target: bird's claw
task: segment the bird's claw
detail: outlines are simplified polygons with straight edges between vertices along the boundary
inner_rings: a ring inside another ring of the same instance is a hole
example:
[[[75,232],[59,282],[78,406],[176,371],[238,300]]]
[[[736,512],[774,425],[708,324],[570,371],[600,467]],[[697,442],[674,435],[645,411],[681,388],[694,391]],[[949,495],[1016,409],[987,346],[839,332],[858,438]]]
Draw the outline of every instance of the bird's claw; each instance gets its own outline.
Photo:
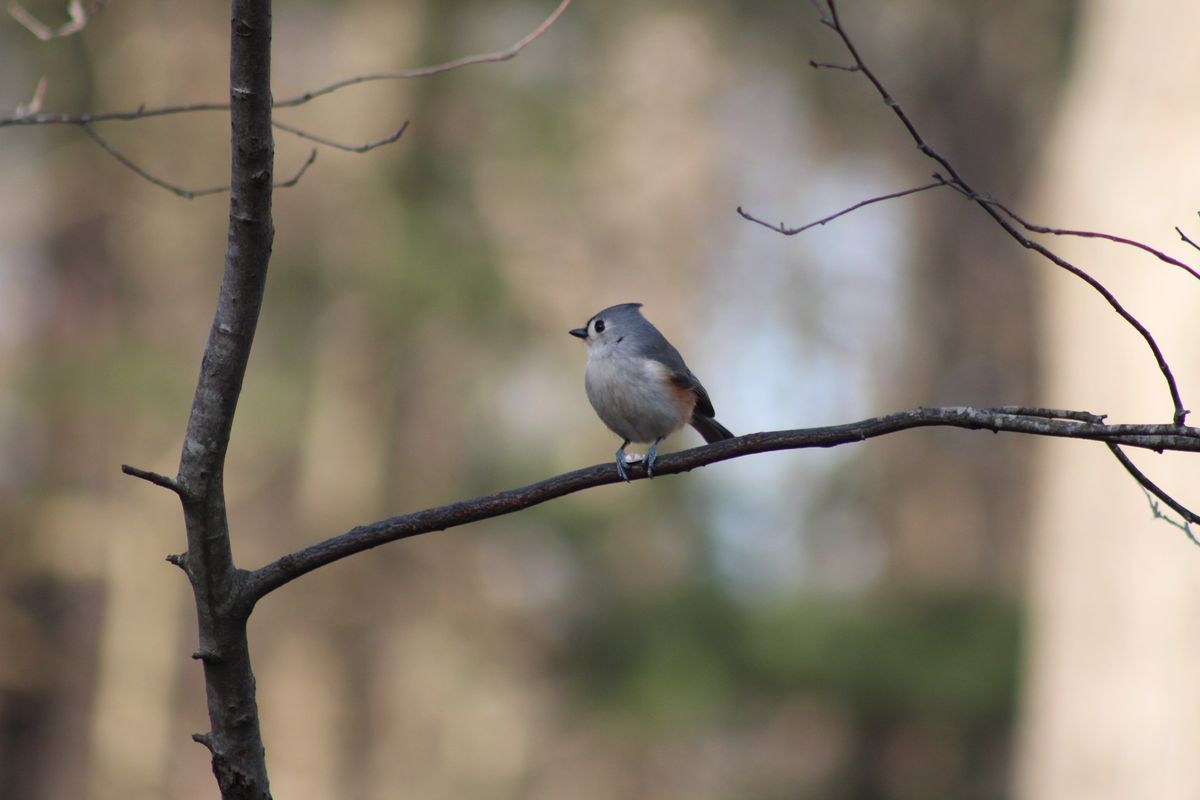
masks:
[[[648,449],[645,458],[647,477],[652,479],[654,465],[657,457],[656,452],[658,441],[655,441]]]
[[[624,448],[622,447],[616,451],[616,467],[619,477],[626,482],[630,482],[630,478],[627,473],[626,464],[628,463],[626,454],[624,452]]]

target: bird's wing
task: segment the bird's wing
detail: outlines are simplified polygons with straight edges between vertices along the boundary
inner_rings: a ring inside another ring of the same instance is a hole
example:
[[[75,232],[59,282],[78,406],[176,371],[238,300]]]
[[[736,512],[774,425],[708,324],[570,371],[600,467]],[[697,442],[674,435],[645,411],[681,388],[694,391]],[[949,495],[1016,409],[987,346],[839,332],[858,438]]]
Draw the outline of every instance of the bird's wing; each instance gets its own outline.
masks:
[[[647,330],[641,338],[642,344],[639,355],[662,364],[666,369],[668,378],[675,386],[692,391],[696,397],[695,412],[711,418],[715,416],[712,402],[700,381],[689,369],[677,349],[655,328],[647,322]]]
[[[696,397],[695,413],[711,418],[715,417],[715,412],[711,401],[705,389],[698,379],[685,366],[682,371],[674,370],[669,373],[669,378],[673,384],[681,388],[691,390]]]

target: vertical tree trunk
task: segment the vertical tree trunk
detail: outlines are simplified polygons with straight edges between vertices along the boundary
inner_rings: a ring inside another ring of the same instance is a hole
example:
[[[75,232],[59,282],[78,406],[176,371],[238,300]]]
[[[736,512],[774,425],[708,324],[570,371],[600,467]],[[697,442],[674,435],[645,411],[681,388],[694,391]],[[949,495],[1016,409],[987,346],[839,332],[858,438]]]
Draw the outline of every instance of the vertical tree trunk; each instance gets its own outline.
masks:
[[[196,655],[204,664],[211,732],[195,737],[212,751],[213,770],[225,799],[270,797],[245,625],[254,602],[244,590],[243,573],[233,565],[223,484],[225,457],[234,416],[260,311],[274,232],[271,213],[274,150],[270,82],[271,7],[268,0],[234,0],[232,5],[230,81],[232,142],[229,229],[224,275],[187,428],[177,481],[185,515],[188,551],[175,561],[187,572],[195,594],[200,642]]]

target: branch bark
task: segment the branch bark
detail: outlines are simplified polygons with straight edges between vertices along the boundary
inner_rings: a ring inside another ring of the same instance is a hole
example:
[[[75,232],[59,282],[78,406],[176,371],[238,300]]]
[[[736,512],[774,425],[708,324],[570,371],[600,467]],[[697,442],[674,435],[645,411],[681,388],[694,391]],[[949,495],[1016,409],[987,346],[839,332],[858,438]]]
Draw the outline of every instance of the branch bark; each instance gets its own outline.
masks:
[[[183,503],[188,549],[177,561],[188,575],[195,597],[199,635],[198,659],[203,663],[211,731],[195,738],[211,750],[213,770],[225,800],[270,798],[270,794],[245,627],[254,600],[246,591],[245,574],[233,564],[223,484],[224,465],[232,424],[260,312],[274,233],[271,211],[274,150],[270,83],[271,7],[269,0],[232,0],[230,85],[232,142],[231,181],[227,251],[217,307],[204,353],[176,480]]]
[[[1102,416],[1080,411],[1005,406],[981,409],[970,407],[919,408],[847,424],[818,428],[760,432],[660,457],[655,464],[656,477],[687,472],[706,465],[754,454],[783,450],[835,447],[919,427],[949,427],[1092,440],[1158,451],[1170,450],[1200,452],[1200,429],[1167,424],[1105,425]],[[556,498],[598,486],[621,482],[614,464],[608,463],[560,474],[534,484],[444,506],[396,516],[356,528],[283,557],[251,573],[246,580],[248,593],[256,599],[321,566],[390,542],[520,511]],[[632,479],[645,478],[644,468],[635,464],[630,471]]]

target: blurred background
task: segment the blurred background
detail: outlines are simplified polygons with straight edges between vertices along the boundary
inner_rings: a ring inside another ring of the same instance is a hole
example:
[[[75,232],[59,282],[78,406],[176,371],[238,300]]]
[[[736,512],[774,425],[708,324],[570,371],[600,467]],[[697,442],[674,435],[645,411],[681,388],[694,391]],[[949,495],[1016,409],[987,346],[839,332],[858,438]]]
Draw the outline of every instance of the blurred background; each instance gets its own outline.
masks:
[[[737,433],[845,422],[921,404],[1039,404],[1107,413],[1116,421],[1167,422],[1170,400],[1145,344],[1083,284],[1030,257],[954,193],[927,193],[873,206],[791,239],[741,220],[734,208],[799,225],[866,198],[926,182],[932,169],[860,75],[810,69],[807,60],[847,61],[808,3],[741,2],[576,3],[516,60],[415,81],[362,84],[279,114],[280,120],[350,144],[375,140],[412,120],[400,142],[361,156],[324,148],[301,183],[275,193],[276,237],[267,297],[234,432],[226,479],[237,562],[248,569],[363,522],[526,483],[609,458],[617,443],[593,415],[582,390],[584,348],[565,333],[608,304],[638,300],[709,388],[721,421]],[[740,458],[681,477],[596,489],[515,515],[380,548],[318,571],[266,598],[251,619],[251,644],[273,791],[280,798],[1186,798],[1200,785],[1200,587],[1196,550],[1179,531],[1153,518],[1145,497],[1101,446],[924,429],[852,447]],[[208,728],[189,588],[163,557],[185,546],[175,497],[119,473],[123,462],[173,475],[224,259],[227,196],[182,201],[123,169],[73,127],[0,129],[0,798],[191,798],[216,796],[207,753],[189,735]],[[845,2],[843,16],[864,56],[927,135],[972,184],[1050,225],[1108,230],[1196,259],[1171,228],[1197,233],[1199,9],[1191,0],[970,2]],[[10,114],[47,75],[45,111],[87,112],[223,99],[227,94],[227,5],[114,0],[78,35],[42,44],[8,17],[0,21],[0,105]],[[554,2],[396,2],[292,3],[275,8],[274,87],[278,99],[357,73],[413,67],[510,46],[549,15]],[[1197,285],[1189,276],[1110,244],[1067,239],[1050,243],[1108,284],[1155,333],[1192,403],[1197,395]],[[228,117],[213,112],[102,126],[98,130],[146,170],[192,189],[228,181]],[[1198,502],[1196,460],[1137,454],[1137,461],[1185,502]],[[277,175],[291,176],[311,147],[278,131]],[[66,20],[61,0],[28,0],[25,8],[50,24]],[[675,449],[700,443],[690,430],[668,442]]]

